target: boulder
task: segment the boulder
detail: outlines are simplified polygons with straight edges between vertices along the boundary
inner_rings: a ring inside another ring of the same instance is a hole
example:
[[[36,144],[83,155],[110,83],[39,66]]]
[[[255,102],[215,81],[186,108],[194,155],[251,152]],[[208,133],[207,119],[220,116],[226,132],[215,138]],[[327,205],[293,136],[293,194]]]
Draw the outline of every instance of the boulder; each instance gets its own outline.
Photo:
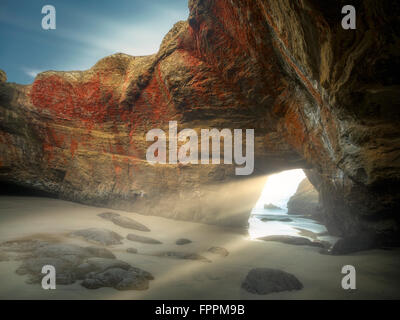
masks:
[[[80,284],[87,289],[97,289],[103,287],[110,287],[114,288],[118,290],[145,290],[149,288],[149,280],[154,278],[150,274],[141,272],[139,269],[129,269],[127,270],[119,268],[110,268],[105,271],[96,273],[94,272],[89,274],[85,280]]]
[[[291,274],[277,269],[263,268],[258,268],[250,270],[242,284],[242,288],[251,293],[261,295],[285,291],[299,290],[303,288],[302,284],[295,276]]]

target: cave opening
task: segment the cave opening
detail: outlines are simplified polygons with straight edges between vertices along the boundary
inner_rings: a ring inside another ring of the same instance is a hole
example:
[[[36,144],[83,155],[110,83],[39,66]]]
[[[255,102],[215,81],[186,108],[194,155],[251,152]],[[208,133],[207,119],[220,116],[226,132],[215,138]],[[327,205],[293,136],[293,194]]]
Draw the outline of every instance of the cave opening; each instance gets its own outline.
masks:
[[[319,196],[318,192],[310,182],[302,169],[292,169],[269,175],[259,198],[252,210],[249,219],[249,235],[251,239],[255,239],[274,235],[301,236],[313,240],[325,241],[334,243],[338,238],[329,235],[321,217],[321,208],[319,202]]]
[[[4,181],[0,181],[0,196],[9,196],[32,197],[37,197],[54,198],[58,198],[57,194],[38,189],[34,188],[35,187],[24,186],[20,184]]]

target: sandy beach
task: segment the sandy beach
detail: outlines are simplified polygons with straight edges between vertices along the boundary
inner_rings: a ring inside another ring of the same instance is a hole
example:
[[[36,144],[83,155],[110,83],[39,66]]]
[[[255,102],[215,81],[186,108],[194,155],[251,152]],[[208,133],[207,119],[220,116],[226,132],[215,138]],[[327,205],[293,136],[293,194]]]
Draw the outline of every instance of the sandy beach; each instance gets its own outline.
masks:
[[[71,232],[87,228],[104,228],[113,231],[124,237],[121,244],[106,247],[119,259],[149,272],[154,276],[147,290],[134,290],[120,291],[113,288],[85,289],[78,281],[70,285],[57,285],[56,290],[43,290],[39,284],[26,284],[27,277],[18,275],[15,271],[22,262],[17,260],[0,261],[0,299],[198,299],[400,299],[400,249],[366,251],[344,256],[332,256],[320,254],[319,248],[308,246],[297,246],[251,239],[247,234],[236,230],[195,223],[171,220],[163,218],[95,207],[54,199],[29,197],[0,196],[0,242],[22,239],[50,240],[62,243],[70,243],[84,246],[93,245],[82,239],[69,236]],[[251,294],[240,287],[250,269],[261,267],[276,268],[290,273],[296,276],[304,286],[302,290],[259,295]],[[134,232],[99,217],[99,213],[110,211],[135,220],[150,228],[150,232]],[[344,265],[353,265],[357,272],[357,290],[344,290],[341,286],[341,270]],[[172,251],[200,254],[211,261],[187,260],[156,256],[155,254]],[[131,241],[125,238],[130,232],[159,240],[162,244],[148,244]],[[210,247],[225,247],[229,252],[228,256],[223,256],[207,251]],[[191,239],[191,243],[179,246],[174,243],[181,238]],[[137,254],[130,253],[125,250],[130,247],[138,250]]]

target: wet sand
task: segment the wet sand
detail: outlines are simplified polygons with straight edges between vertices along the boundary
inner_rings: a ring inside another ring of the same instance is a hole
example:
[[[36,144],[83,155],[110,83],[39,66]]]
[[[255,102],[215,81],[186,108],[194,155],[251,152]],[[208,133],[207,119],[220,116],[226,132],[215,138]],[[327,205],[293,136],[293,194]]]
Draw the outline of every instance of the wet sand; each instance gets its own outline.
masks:
[[[103,288],[92,290],[82,287],[79,281],[71,285],[57,285],[57,290],[43,290],[40,285],[26,283],[26,276],[17,275],[15,271],[22,261],[0,261],[0,299],[196,299],[400,299],[400,249],[366,251],[344,256],[332,256],[319,254],[319,248],[306,246],[296,246],[255,240],[234,230],[201,224],[174,220],[88,206],[60,200],[44,198],[0,196],[0,242],[22,238],[50,240],[87,246],[91,244],[82,239],[68,237],[69,232],[92,227],[109,229],[125,237],[129,232],[159,240],[163,244],[156,245],[134,242],[124,239],[123,244],[106,247],[120,259],[152,273],[155,278],[150,284],[150,289],[142,291],[119,291],[112,288]],[[251,294],[241,288],[241,283],[251,269],[260,267],[277,268],[295,275],[304,285],[303,290],[262,295]],[[150,232],[133,231],[116,225],[96,215],[107,211],[111,211],[132,218],[148,227]],[[352,264],[357,270],[357,289],[352,292],[341,289],[342,266]],[[154,256],[161,251],[173,251],[199,254],[209,259],[212,263]],[[213,246],[222,246],[230,252],[226,258],[206,251]],[[180,238],[188,238],[193,242],[179,247],[174,242]],[[128,247],[138,248],[138,255],[126,252]]]

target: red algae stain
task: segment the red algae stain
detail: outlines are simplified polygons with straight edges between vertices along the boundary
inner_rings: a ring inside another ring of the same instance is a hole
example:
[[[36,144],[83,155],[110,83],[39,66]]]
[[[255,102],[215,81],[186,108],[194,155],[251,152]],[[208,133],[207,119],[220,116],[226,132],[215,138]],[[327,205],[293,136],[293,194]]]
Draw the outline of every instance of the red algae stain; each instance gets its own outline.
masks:
[[[70,150],[72,158],[73,158],[75,154],[75,150],[76,151],[78,146],[78,142],[76,140],[72,139],[71,140]]]
[[[81,120],[88,128],[92,128],[96,124],[115,119],[118,113],[117,100],[114,96],[113,89],[104,84],[104,79],[101,79],[100,75],[94,75],[89,81],[82,83],[77,82],[72,83],[57,75],[51,75],[47,77],[36,79],[32,87],[30,94],[31,101],[37,108],[50,111],[60,118],[71,120]]]
[[[122,172],[122,168],[120,166],[116,165],[114,165],[114,167],[116,175],[120,175]]]

